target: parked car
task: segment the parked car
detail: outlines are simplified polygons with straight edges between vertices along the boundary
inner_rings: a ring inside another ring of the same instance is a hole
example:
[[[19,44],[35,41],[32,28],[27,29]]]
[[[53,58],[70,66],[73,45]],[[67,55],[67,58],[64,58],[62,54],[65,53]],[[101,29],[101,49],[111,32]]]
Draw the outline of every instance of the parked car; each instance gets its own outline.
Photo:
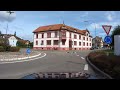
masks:
[[[92,47],[91,46],[90,50],[94,50],[96,48]]]

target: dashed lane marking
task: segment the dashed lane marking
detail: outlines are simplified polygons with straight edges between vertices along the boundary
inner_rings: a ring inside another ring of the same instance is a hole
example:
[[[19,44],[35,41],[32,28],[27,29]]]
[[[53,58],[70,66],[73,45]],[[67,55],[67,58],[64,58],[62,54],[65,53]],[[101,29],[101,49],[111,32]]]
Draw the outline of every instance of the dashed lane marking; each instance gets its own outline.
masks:
[[[84,59],[86,58],[82,57],[80,58]]]
[[[85,64],[84,69],[84,70],[88,70],[88,64]]]

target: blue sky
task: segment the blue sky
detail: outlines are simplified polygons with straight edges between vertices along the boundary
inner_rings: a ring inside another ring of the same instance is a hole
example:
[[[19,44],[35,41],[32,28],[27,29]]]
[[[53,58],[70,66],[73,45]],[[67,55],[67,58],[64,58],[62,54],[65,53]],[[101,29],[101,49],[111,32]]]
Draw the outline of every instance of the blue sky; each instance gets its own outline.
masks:
[[[66,25],[74,27],[80,29],[85,29],[87,28],[90,32],[93,37],[95,36],[95,25],[96,27],[96,35],[104,38],[106,35],[102,27],[102,25],[112,25],[112,27],[111,32],[115,26],[120,25],[120,12],[118,11],[13,11],[16,13],[14,13],[9,16],[9,14],[4,11],[0,11],[0,32],[1,30],[3,34],[4,33],[6,32],[6,27],[8,22],[8,33],[10,34],[14,34],[15,30],[17,35],[18,36],[24,39],[29,39],[27,40],[33,41],[33,31],[40,26],[48,25],[53,24],[62,24],[64,20],[64,22]],[[88,21],[89,22],[84,22],[84,21]]]

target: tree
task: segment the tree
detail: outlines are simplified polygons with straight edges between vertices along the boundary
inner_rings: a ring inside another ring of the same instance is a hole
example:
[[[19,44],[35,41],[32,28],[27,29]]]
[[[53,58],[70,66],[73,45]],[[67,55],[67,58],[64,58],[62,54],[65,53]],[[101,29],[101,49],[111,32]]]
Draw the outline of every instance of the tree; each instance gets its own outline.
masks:
[[[16,44],[18,47],[25,48],[27,47],[27,45],[20,41],[17,41],[17,44]]]
[[[114,46],[114,35],[120,35],[120,26],[119,25],[115,27],[112,33],[111,38],[112,36],[112,41],[111,46]]]
[[[30,48],[33,48],[33,42],[30,42]]]

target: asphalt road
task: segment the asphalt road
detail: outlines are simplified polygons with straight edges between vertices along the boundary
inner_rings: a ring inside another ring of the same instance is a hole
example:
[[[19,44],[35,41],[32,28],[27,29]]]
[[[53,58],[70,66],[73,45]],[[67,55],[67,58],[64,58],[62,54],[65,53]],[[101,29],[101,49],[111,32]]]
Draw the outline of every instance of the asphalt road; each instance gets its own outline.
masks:
[[[68,53],[65,51],[41,51],[41,56],[43,56],[46,52],[46,56],[35,60],[25,62],[9,63],[4,64],[0,64],[0,79],[18,79],[25,76],[26,75],[33,74],[31,73],[44,72],[86,72],[92,75],[96,75],[96,74],[92,69],[87,63],[85,59],[85,58],[88,54],[91,51],[71,51]],[[102,77],[97,76],[100,78]]]

